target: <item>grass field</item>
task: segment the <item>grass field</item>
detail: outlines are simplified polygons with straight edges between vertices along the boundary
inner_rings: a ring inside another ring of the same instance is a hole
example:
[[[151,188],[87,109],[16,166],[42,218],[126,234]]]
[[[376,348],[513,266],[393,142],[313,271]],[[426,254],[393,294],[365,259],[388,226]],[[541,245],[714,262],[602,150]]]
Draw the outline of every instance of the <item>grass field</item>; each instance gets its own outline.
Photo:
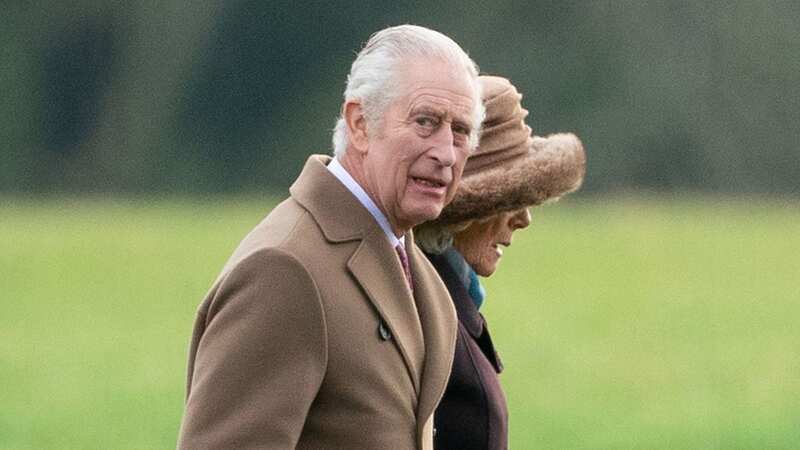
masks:
[[[512,449],[800,449],[800,268],[800,202],[763,202],[756,199],[619,199],[611,200],[572,200],[535,210],[531,228],[517,234],[496,275],[487,281],[486,315],[506,366],[502,379],[510,402]],[[0,449],[174,449],[183,403],[186,351],[195,308],[236,243],[272,206],[272,199],[213,198],[190,200],[31,200],[0,198]]]

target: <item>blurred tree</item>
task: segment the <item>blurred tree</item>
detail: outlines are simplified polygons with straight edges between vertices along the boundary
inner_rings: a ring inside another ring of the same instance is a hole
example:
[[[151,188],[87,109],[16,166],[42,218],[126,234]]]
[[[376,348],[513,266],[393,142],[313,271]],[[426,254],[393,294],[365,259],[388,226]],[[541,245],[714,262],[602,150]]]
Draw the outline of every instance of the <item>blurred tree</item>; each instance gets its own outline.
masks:
[[[523,103],[530,111],[529,122],[538,134],[572,130],[581,136],[590,155],[585,192],[638,189],[799,194],[795,176],[800,169],[800,79],[800,3],[777,1],[620,1],[562,2],[499,0],[490,4],[475,0],[439,3],[436,8],[409,2],[363,5],[350,2],[266,2],[243,0],[190,3],[174,0],[159,3],[82,0],[67,4],[42,0],[8,4],[0,39],[0,191],[199,192],[286,188],[308,154],[330,152],[330,131],[338,114],[345,79],[353,56],[370,33],[392,24],[415,23],[437,29],[455,38],[487,72],[510,77],[524,95]]]

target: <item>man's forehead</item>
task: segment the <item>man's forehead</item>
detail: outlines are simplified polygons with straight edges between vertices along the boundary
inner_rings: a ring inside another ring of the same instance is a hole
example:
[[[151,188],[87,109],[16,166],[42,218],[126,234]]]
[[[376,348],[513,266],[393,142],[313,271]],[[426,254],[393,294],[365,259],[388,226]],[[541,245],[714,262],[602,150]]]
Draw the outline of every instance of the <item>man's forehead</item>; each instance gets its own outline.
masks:
[[[404,87],[407,92],[425,88],[449,91],[454,95],[467,96],[471,98],[476,97],[479,87],[478,81],[471,76],[465,69],[457,67],[448,62],[436,59],[415,59],[404,65],[398,79],[400,86]]]
[[[476,97],[479,87],[478,83],[463,75],[460,76],[455,74],[448,76],[441,74],[437,77],[413,76],[406,78],[403,82],[399,83],[407,93],[411,93],[425,89],[436,91],[440,94],[446,94],[470,98]]]
[[[432,110],[437,113],[469,116],[474,106],[474,101],[471,97],[458,94],[448,89],[437,89],[427,88],[412,92],[409,99],[408,110],[411,112],[422,110]]]

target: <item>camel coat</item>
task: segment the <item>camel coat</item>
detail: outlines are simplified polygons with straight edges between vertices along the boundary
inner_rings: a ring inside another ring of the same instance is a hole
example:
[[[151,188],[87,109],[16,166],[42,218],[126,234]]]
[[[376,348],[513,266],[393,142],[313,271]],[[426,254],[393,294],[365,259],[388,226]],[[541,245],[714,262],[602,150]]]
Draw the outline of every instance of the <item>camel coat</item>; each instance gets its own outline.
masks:
[[[178,443],[180,449],[432,449],[432,414],[444,391],[452,363],[457,325],[456,315],[446,289],[427,259],[417,248],[410,233],[406,236],[406,247],[414,282],[414,297],[409,290],[397,254],[374,219],[355,197],[324,167],[331,158],[316,155],[309,158],[299,178],[290,189],[291,196],[275,208],[240,244],[198,309],[190,348],[186,406]]]

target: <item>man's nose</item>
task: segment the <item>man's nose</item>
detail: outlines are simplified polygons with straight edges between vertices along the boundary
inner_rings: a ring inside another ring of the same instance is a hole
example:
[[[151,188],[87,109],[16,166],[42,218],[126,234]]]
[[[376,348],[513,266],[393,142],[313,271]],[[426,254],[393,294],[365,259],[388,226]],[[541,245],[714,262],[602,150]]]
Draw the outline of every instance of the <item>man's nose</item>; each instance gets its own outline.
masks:
[[[453,166],[456,160],[455,137],[452,129],[448,126],[441,126],[434,136],[433,146],[430,150],[430,156],[443,166],[448,167]]]

